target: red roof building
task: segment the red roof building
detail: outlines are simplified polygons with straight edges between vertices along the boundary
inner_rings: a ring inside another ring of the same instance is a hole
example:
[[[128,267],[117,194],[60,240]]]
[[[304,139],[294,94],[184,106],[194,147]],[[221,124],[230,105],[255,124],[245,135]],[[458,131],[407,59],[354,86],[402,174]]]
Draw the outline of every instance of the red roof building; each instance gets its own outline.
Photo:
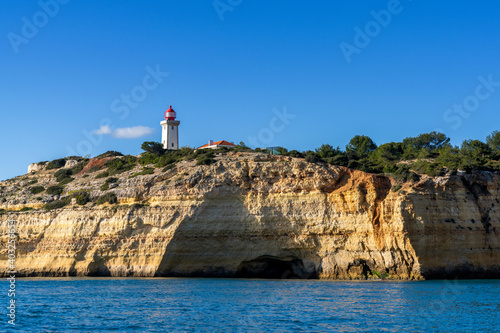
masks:
[[[223,140],[215,142],[212,140],[210,140],[209,143],[197,148],[198,149],[218,149],[224,147],[231,148],[235,148],[236,146],[234,143]]]

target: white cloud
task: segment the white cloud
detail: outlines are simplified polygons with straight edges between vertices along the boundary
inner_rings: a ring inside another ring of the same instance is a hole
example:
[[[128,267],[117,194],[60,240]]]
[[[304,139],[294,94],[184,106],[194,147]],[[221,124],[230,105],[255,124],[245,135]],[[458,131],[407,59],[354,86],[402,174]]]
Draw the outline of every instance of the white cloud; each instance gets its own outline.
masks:
[[[139,126],[122,128],[117,128],[113,130],[108,126],[102,126],[98,130],[94,131],[94,134],[103,135],[111,135],[116,138],[123,139],[129,139],[142,137],[153,133],[153,129],[148,127],[143,126]]]
[[[153,129],[148,127],[140,126],[134,126],[136,127],[118,128],[113,131],[113,136],[117,138],[137,138],[152,134],[153,133]]]
[[[110,127],[108,126],[101,126],[98,130],[94,131],[94,134],[102,135],[111,134],[112,132]]]

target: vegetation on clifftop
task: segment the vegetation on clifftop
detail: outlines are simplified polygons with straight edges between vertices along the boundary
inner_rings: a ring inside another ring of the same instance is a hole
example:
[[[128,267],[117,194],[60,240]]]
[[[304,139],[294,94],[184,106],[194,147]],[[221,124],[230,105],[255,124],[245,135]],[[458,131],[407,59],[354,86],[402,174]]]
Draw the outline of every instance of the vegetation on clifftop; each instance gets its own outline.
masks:
[[[458,169],[469,173],[473,170],[494,171],[500,171],[500,131],[495,131],[486,137],[486,143],[479,140],[466,140],[459,146],[450,145],[450,139],[445,134],[436,132],[426,133],[413,137],[408,137],[400,142],[391,142],[377,146],[373,140],[367,136],[361,135],[355,135],[343,149],[328,144],[324,144],[314,150],[303,151],[289,150],[283,147],[278,147],[272,151],[258,148],[254,149],[249,148],[242,142],[234,149],[223,148],[218,150],[204,149],[195,150],[186,147],[173,151],[167,151],[163,149],[160,143],[146,142],[141,146],[145,151],[138,160],[141,165],[154,164],[158,167],[164,167],[181,160],[189,160],[196,159],[198,165],[210,164],[214,162],[215,155],[231,151],[260,152],[272,153],[297,158],[302,158],[311,163],[326,163],[378,174],[382,173],[389,174],[402,181],[417,181],[420,174],[435,176],[443,175],[448,172],[456,173]]]
[[[378,174],[382,173],[390,175],[402,181],[417,181],[420,174],[435,176],[443,175],[448,172],[456,173],[458,169],[469,173],[473,170],[494,171],[500,171],[500,131],[495,131],[486,137],[486,143],[479,140],[466,140],[459,146],[450,145],[450,139],[445,134],[436,132],[426,133],[413,137],[408,137],[400,142],[393,142],[377,145],[370,137],[362,135],[355,135],[343,149],[328,144],[324,144],[314,150],[303,151],[289,150],[284,147],[278,147],[271,151],[259,148],[251,149],[242,142],[233,149],[223,148],[218,150],[206,149],[193,149],[185,146],[178,150],[165,150],[159,142],[144,142],[141,147],[144,151],[136,161],[141,165],[153,165],[166,171],[172,168],[175,163],[184,160],[196,160],[198,165],[208,165],[214,163],[216,155],[224,154],[230,151],[271,153],[298,158],[303,158],[310,163],[326,163]],[[136,162],[135,157],[129,155],[124,157],[118,157],[106,163],[108,170],[101,177],[110,176],[134,167]],[[123,156],[117,152],[108,152],[99,156]],[[150,169],[144,169],[137,175],[151,173]]]
[[[234,148],[210,149],[194,149],[186,147],[176,150],[165,150],[158,142],[145,142],[142,146],[144,152],[138,156],[124,155],[115,151],[108,151],[91,160],[76,156],[39,163],[49,172],[21,176],[3,182],[0,188],[0,206],[10,206],[29,205],[50,210],[60,208],[70,204],[84,205],[88,203],[97,204],[109,203],[114,206],[118,201],[116,195],[121,190],[114,190],[132,183],[148,182],[153,179],[176,186],[190,174],[185,171],[192,167],[214,164],[230,154],[227,158],[232,159],[235,152],[253,153],[285,156],[302,159],[308,163],[337,165],[372,173],[389,175],[398,181],[390,187],[393,192],[399,191],[405,181],[418,181],[422,175],[437,176],[455,173],[460,170],[467,173],[475,170],[495,172],[500,171],[500,132],[496,131],[489,135],[484,142],[477,140],[466,140],[459,146],[453,146],[444,134],[433,132],[406,138],[400,142],[385,143],[379,146],[369,137],[362,135],[357,135],[350,140],[344,149],[327,144],[322,145],[314,150],[303,151],[289,150],[283,147],[276,147],[271,150],[258,148],[251,149],[242,142]],[[269,162],[276,161],[286,162],[288,159],[268,157],[260,160]],[[152,178],[140,179],[148,176]]]
[[[448,137],[441,133],[433,132],[406,138],[401,142],[391,142],[377,146],[370,137],[357,135],[350,140],[344,150],[325,144],[313,151],[299,152],[295,150],[289,151],[284,148],[279,148],[278,152],[282,155],[305,158],[309,162],[315,163],[321,162],[338,165],[373,173],[385,173],[393,175],[396,179],[407,180],[414,180],[418,178],[417,174],[426,174],[430,176],[439,176],[448,172],[455,173],[458,169],[469,173],[473,170],[494,171],[500,171],[500,132],[496,131],[487,136],[486,143],[479,140],[465,140],[459,147],[451,145]]]

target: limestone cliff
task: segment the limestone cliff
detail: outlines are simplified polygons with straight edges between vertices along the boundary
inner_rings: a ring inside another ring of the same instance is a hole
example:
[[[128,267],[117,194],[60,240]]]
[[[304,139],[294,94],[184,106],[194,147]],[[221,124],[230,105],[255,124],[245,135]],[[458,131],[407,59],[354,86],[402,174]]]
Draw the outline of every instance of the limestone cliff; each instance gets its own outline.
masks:
[[[241,277],[362,279],[377,274],[395,279],[500,277],[500,178],[497,174],[481,173],[433,178],[423,176],[419,182],[402,184],[401,190],[390,190],[395,183],[394,179],[330,165],[308,163],[301,159],[245,153],[226,153],[210,165],[196,165],[195,161],[177,163],[171,170],[154,169],[154,174],[137,175],[138,168],[120,174],[114,188],[104,191],[98,190],[106,179],[94,179],[98,172],[82,171],[65,189],[62,195],[84,189],[93,197],[114,191],[120,203],[114,205],[89,203],[83,206],[75,204],[50,211],[41,208],[45,202],[57,199],[46,194],[32,195],[27,188],[36,181],[39,186],[55,185],[54,170],[30,167],[31,174],[0,183],[4,213],[0,217],[1,250],[0,269],[4,275],[8,266],[5,244],[7,240],[7,219],[16,219],[18,238],[16,265],[18,276],[63,276],[86,275],[137,276],[234,276]],[[24,207],[35,208],[29,211],[19,211]]]

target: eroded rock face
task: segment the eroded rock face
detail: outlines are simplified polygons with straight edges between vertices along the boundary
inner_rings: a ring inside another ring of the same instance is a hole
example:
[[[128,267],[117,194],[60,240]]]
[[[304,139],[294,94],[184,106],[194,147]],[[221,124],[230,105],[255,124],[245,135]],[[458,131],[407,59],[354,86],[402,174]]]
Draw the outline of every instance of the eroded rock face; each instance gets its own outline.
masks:
[[[73,160],[69,159],[71,160],[66,160],[64,168],[71,168],[75,166],[79,163],[77,160]]]
[[[46,163],[42,163],[44,162],[40,163],[33,163],[28,166],[28,173],[35,173],[44,170],[46,167]]]
[[[163,172],[159,169],[152,175],[132,177],[137,169],[122,174],[112,191],[118,195],[121,205],[75,205],[49,212],[41,210],[3,214],[0,218],[0,230],[3,244],[7,239],[7,218],[17,220],[18,246],[16,266],[19,275],[34,276],[100,275],[119,276],[234,276],[251,277],[361,279],[371,276],[374,270],[395,279],[408,279],[468,277],[500,277],[500,185],[498,175],[486,173],[434,178],[425,177],[418,183],[406,184],[397,192],[391,192],[392,179],[334,166],[307,163],[303,160],[252,154],[230,153],[208,166],[196,166],[194,162],[181,162],[173,169]],[[81,175],[66,190],[90,189],[93,195],[104,194],[97,189],[103,181]],[[3,246],[0,258],[0,271],[7,272],[6,250]],[[39,177],[51,181],[46,170]],[[147,203],[142,206],[133,206],[135,202]],[[26,205],[31,204],[30,197],[25,197]]]

